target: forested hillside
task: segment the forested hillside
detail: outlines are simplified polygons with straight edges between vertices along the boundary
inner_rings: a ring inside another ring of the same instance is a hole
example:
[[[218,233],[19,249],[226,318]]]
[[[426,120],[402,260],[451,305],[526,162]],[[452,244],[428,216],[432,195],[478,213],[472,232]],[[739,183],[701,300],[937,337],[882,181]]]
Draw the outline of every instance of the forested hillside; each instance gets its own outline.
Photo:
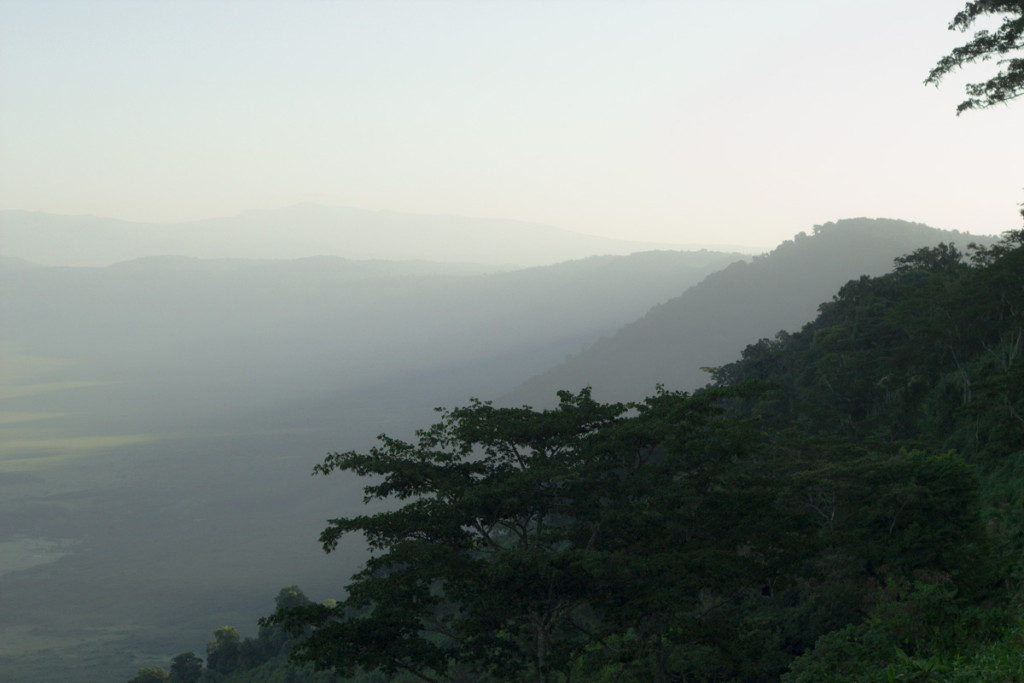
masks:
[[[701,368],[731,362],[751,340],[783,330],[795,330],[813,316],[817,305],[850,279],[865,275],[881,275],[889,270],[893,259],[918,247],[968,239],[966,235],[899,220],[857,218],[816,226],[810,235],[803,233],[749,262],[738,262],[709,275],[700,283],[646,313],[642,318],[589,346],[586,350],[522,384],[507,397],[507,404],[549,405],[557,390],[592,386],[595,396],[603,400],[637,400],[651,393],[657,383],[674,390],[690,391],[704,385],[710,378]]]
[[[749,345],[739,360],[713,370],[715,385],[692,395],[663,390],[639,403],[599,404],[588,392],[562,392],[556,409],[502,408],[479,402],[444,412],[412,442],[383,438],[376,449],[330,455],[316,471],[371,475],[366,498],[405,501],[399,509],[331,520],[320,538],[328,552],[350,532],[362,532],[375,554],[334,603],[293,600],[262,623],[266,633],[292,632],[273,656],[291,650],[295,662],[327,669],[343,680],[704,681],[1023,681],[1024,611],[1024,231],[1015,231],[995,246],[927,246],[897,259],[892,273],[850,281],[802,330]],[[195,680],[237,680],[260,662],[236,658],[233,671],[208,671]],[[310,669],[293,669],[288,680],[315,680]],[[207,656],[218,662],[222,645],[213,640]]]
[[[867,507],[888,498],[890,524],[873,528],[873,536],[906,534],[901,542],[912,564],[871,562],[858,568],[876,596],[863,605],[864,618],[819,639],[815,647],[795,662],[787,681],[882,680],[898,671],[896,680],[1024,681],[1024,662],[1020,659],[1024,597],[1024,353],[1024,231],[1014,231],[993,248],[971,247],[965,255],[951,243],[918,250],[897,260],[892,274],[852,281],[820,309],[818,317],[795,334],[781,334],[748,347],[740,360],[713,372],[720,387],[759,381],[769,388],[759,400],[744,402],[736,411],[762,425],[779,451],[800,454],[805,477],[818,480],[805,501],[831,529],[853,529]],[[860,500],[844,491],[869,480],[873,485]],[[903,481],[886,468],[921,469]],[[947,508],[930,510],[931,520],[920,518],[928,499]],[[928,522],[937,527],[938,535],[928,538]]]

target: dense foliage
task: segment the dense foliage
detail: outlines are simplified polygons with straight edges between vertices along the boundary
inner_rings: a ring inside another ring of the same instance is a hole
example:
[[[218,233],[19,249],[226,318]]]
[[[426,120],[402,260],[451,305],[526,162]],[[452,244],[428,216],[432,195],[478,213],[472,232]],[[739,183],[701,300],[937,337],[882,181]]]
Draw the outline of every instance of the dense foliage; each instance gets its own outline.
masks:
[[[790,681],[947,680],[1024,680],[1024,664],[1020,658],[1022,605],[1021,572],[1024,561],[1024,247],[1024,231],[1015,231],[993,248],[972,246],[966,256],[952,245],[920,250],[897,260],[892,274],[850,282],[800,332],[764,339],[746,349],[741,360],[713,372],[718,385],[755,380],[771,383],[773,389],[760,399],[736,407],[742,415],[760,418],[777,443],[855,444],[893,463],[896,450],[914,448],[945,459],[928,465],[908,481],[914,488],[951,466],[966,469],[937,488],[946,504],[952,500],[945,486],[977,486],[969,515],[981,515],[975,522],[948,509],[932,511],[949,522],[930,540],[916,530],[898,545],[918,566],[889,561],[871,588],[878,597],[866,603],[865,618],[820,638],[816,646],[793,664]],[[902,516],[915,505],[908,489],[893,498]],[[835,494],[826,486],[817,500],[831,512]],[[815,461],[834,461],[824,448]],[[894,518],[893,532],[909,520]],[[946,566],[936,573],[938,556]],[[864,502],[844,508],[863,510]]]

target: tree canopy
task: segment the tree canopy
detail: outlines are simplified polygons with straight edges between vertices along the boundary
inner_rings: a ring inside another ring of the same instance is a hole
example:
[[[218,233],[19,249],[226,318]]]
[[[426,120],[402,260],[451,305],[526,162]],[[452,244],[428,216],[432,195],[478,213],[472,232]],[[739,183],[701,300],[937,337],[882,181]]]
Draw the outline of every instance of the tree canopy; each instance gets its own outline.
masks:
[[[1007,102],[1024,94],[1024,11],[1024,0],[972,0],[951,21],[948,29],[966,32],[979,20],[991,16],[998,16],[1003,23],[995,30],[982,29],[975,32],[971,40],[940,59],[924,83],[938,85],[944,77],[971,64],[996,58],[999,66],[997,73],[986,81],[966,84],[965,89],[968,97],[957,106],[957,114],[973,109],[986,108]]]
[[[788,552],[787,542],[764,524],[763,509],[751,504],[760,494],[770,506],[758,475],[741,467],[760,438],[745,421],[725,418],[716,402],[729,392],[710,392],[697,396],[663,391],[639,404],[600,404],[585,390],[578,393],[561,392],[558,409],[498,408],[478,400],[463,408],[442,411],[440,423],[419,432],[416,444],[381,436],[381,445],[366,453],[331,454],[317,470],[323,474],[345,469],[377,481],[365,487],[366,499],[409,501],[394,510],[332,521],[320,538],[330,552],[342,533],[361,532],[375,554],[349,584],[347,599],[332,606],[312,605],[278,611],[269,621],[307,634],[294,649],[298,658],[349,676],[361,670],[409,671],[425,680],[569,680],[610,660],[646,671],[650,680],[668,680],[671,669],[701,668],[735,647],[736,603],[760,594]]]

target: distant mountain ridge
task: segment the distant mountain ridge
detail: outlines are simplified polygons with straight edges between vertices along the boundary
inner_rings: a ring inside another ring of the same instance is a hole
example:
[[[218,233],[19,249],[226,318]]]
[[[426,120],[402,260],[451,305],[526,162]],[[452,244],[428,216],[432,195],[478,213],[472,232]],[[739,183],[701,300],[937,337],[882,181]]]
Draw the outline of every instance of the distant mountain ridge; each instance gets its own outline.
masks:
[[[772,251],[749,262],[739,261],[711,274],[679,296],[651,309],[645,316],[611,336],[600,339],[579,354],[523,384],[502,399],[504,404],[550,405],[557,390],[574,390],[590,385],[601,400],[637,400],[651,394],[659,383],[670,389],[691,391],[706,384],[710,378],[701,368],[722,365],[738,358],[745,346],[783,330],[795,330],[814,317],[818,306],[831,298],[843,284],[862,275],[882,275],[891,269],[895,257],[941,242],[953,242],[962,248],[970,241],[991,245],[994,238],[932,228],[926,225],[898,220],[857,218],[816,226],[811,236],[801,233]]]
[[[308,204],[300,204],[278,209],[248,211],[235,216],[172,224],[131,222],[88,216],[70,216],[14,210],[0,211],[0,253],[45,265],[100,266],[143,257],[174,255],[210,259],[294,259],[315,256],[336,256],[350,259],[409,260],[476,263],[500,266],[538,266],[596,255],[618,255],[661,249],[684,250],[753,251],[749,249],[711,245],[691,245],[627,241],[588,235],[546,225],[510,220],[441,215],[423,215]]]
[[[477,367],[465,392],[501,391],[558,361],[601,334],[607,334],[743,255],[734,253],[657,251],[621,256],[595,256],[554,265],[507,271],[492,267],[417,261],[363,261],[328,256],[274,261],[204,260],[181,257],[150,257],[102,267],[24,267],[0,268],[0,316],[4,321],[0,343],[31,355],[72,361],[61,381],[119,382],[98,405],[124,404],[124,413],[146,403],[140,399],[114,399],[133,390],[140,396],[179,397],[174,409],[194,415],[313,396],[474,363]]]

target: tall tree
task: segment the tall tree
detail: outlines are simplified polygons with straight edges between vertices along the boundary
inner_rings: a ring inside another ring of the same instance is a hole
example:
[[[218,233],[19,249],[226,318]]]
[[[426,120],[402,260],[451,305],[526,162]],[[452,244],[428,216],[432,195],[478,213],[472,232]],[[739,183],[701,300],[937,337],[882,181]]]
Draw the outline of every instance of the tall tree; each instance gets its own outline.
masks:
[[[224,626],[214,631],[215,639],[207,643],[207,662],[209,670],[225,673],[232,671],[240,664],[241,646],[240,636],[236,628],[231,626]]]
[[[639,404],[599,404],[586,389],[578,394],[561,391],[558,409],[500,408],[478,401],[443,413],[440,423],[419,432],[416,444],[381,436],[381,445],[366,453],[331,454],[316,470],[324,474],[344,469],[376,480],[365,488],[366,499],[406,501],[395,510],[333,520],[320,537],[327,551],[334,549],[341,535],[361,531],[375,554],[349,584],[347,599],[333,606],[309,604],[280,609],[264,625],[281,623],[303,636],[293,650],[297,658],[348,676],[358,669],[409,672],[427,681],[467,674],[475,680],[570,680],[584,659],[607,661],[597,654],[628,637],[631,644],[613,658],[651,666],[647,680],[669,680],[668,667],[723,666],[722,650],[736,647],[734,605],[740,595],[760,594],[767,577],[779,571],[785,541],[765,525],[770,501],[737,464],[747,460],[758,437],[746,423],[724,418],[717,404],[724,392],[690,395],[663,392]]]
[[[170,683],[198,683],[203,673],[203,660],[192,652],[186,652],[175,656],[172,662],[169,674],[169,679]]]

